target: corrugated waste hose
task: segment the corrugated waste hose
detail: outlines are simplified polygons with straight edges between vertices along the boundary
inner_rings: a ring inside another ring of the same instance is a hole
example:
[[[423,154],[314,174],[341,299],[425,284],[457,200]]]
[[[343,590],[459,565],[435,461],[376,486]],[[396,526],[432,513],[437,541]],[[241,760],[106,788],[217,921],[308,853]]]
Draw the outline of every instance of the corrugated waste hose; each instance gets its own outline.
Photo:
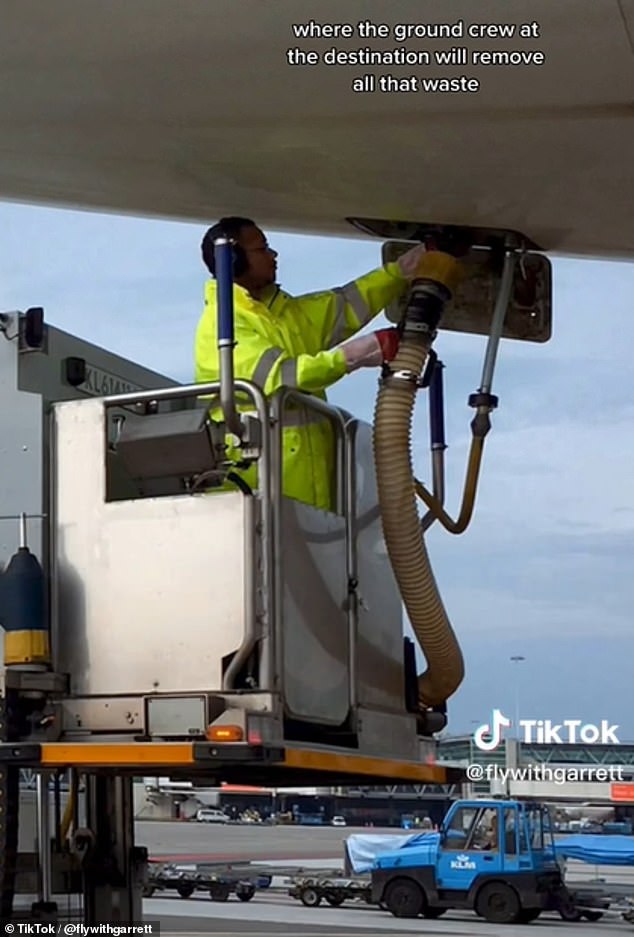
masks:
[[[411,427],[417,388],[411,380],[381,381],[374,414],[374,452],[379,500],[385,542],[392,566],[409,619],[427,661],[427,669],[419,678],[419,699],[422,707],[430,707],[446,702],[459,686],[464,676],[464,665],[462,653],[446,612],[434,577],[421,529],[411,454]],[[430,337],[423,332],[413,332],[405,330],[397,355],[390,365],[391,372],[405,371],[421,376],[430,348]]]

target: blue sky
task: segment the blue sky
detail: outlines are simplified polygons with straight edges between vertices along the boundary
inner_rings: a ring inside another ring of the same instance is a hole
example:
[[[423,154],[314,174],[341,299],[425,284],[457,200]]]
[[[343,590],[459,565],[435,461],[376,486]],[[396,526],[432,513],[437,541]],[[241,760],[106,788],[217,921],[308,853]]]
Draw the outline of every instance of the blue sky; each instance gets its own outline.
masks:
[[[479,496],[471,529],[459,538],[433,528],[428,537],[431,557],[447,608],[465,653],[467,677],[450,704],[451,732],[472,731],[496,706],[512,716],[518,695],[521,718],[569,719],[620,724],[620,740],[634,740],[634,575],[634,401],[631,378],[634,347],[634,264],[554,258],[554,336],[547,346],[503,342],[493,389],[501,399],[486,446]],[[204,226],[2,204],[0,208],[0,308],[5,311],[43,305],[48,322],[184,382],[191,380],[193,335],[200,314],[205,273],[198,250]],[[269,232],[269,240],[279,252],[279,276],[284,289],[297,293],[338,285],[378,265],[380,242],[326,239]],[[478,386],[485,340],[448,333],[440,336],[435,347],[446,365],[448,509],[457,512],[470,436],[467,397]],[[370,422],[376,393],[376,373],[362,372],[345,379],[330,392],[330,399]],[[420,402],[415,423],[415,464],[419,477],[430,480],[424,401]],[[527,658],[517,666],[509,660],[515,654]]]

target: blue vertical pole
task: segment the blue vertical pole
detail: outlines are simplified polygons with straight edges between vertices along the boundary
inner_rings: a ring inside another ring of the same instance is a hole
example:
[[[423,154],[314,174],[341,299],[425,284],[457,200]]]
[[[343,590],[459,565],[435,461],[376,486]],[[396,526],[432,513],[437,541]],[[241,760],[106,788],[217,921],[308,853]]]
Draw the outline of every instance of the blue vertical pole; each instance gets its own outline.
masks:
[[[445,434],[444,409],[443,363],[438,360],[435,364],[429,390],[430,443],[432,451],[446,449]]]
[[[217,326],[220,373],[220,401],[225,423],[228,431],[242,439],[243,427],[236,409],[234,382],[233,349],[235,344],[234,337],[233,274],[233,252],[231,244],[226,238],[218,238],[214,243],[214,252],[216,276],[218,292]]]
[[[218,288],[218,342],[220,347],[232,346],[234,342],[233,278],[233,251],[230,242],[225,238],[219,238],[214,243],[214,249],[216,276]]]

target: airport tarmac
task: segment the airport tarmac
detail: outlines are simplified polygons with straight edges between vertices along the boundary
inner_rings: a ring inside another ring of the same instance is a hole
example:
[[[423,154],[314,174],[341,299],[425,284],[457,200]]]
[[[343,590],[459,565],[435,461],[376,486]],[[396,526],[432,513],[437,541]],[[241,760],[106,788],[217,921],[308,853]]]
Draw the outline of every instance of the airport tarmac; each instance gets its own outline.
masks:
[[[244,903],[232,897],[224,904],[203,897],[182,899],[167,893],[144,901],[145,921],[160,921],[162,932],[173,935],[212,934],[216,937],[272,937],[276,935],[355,937],[366,935],[392,937],[415,934],[444,937],[517,937],[531,933],[544,937],[562,937],[566,932],[593,937],[634,935],[634,926],[612,916],[598,922],[569,923],[550,913],[530,925],[491,925],[470,912],[447,912],[441,920],[403,920],[363,903],[347,903],[339,909],[324,905],[308,909],[281,890],[272,892],[259,890],[250,902]],[[352,833],[396,833],[396,829],[234,825],[210,825],[191,822],[142,821],[136,824],[136,843],[148,847],[151,858],[187,863],[197,861],[255,861],[259,863],[292,865],[298,868],[316,866],[335,868],[343,865],[343,840]],[[618,880],[632,880],[634,893],[634,870],[618,870]],[[594,872],[593,867],[581,868],[579,878],[589,878]]]
[[[288,934],[304,937],[319,934],[346,937],[369,935],[376,937],[401,937],[417,934],[450,937],[518,937],[533,933],[538,937],[563,937],[567,933],[590,937],[627,937],[634,934],[634,926],[614,919],[608,921],[569,923],[550,913],[529,925],[491,925],[470,912],[448,912],[441,920],[399,919],[377,908],[351,904],[338,908],[325,906],[314,909],[307,908],[286,896],[258,893],[250,902],[244,903],[231,899],[222,905],[206,899],[154,898],[144,901],[145,921],[159,921],[163,933],[182,935],[207,933],[227,937],[265,937]]]
[[[193,821],[138,821],[135,825],[135,840],[137,845],[146,846],[151,857],[181,857],[185,856],[213,858],[219,861],[226,860],[262,859],[343,858],[344,841],[351,832],[381,833],[393,833],[406,832],[393,828],[344,828],[324,826],[302,826],[286,825],[272,826],[260,824],[222,824],[200,823]]]

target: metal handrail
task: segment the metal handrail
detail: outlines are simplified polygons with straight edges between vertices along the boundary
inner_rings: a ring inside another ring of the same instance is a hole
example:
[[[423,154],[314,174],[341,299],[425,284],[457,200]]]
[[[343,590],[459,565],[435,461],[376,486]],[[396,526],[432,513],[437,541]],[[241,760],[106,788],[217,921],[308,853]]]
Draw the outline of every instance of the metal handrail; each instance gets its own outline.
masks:
[[[356,548],[355,541],[356,489],[354,467],[354,440],[349,430],[350,422],[339,409],[313,396],[289,387],[283,387],[270,398],[274,437],[271,469],[274,538],[276,555],[281,556],[281,506],[283,487],[283,468],[282,453],[284,424],[283,413],[289,402],[321,414],[335,426],[337,434],[337,513],[343,517],[346,546],[347,580],[349,584],[356,579]],[[356,610],[350,601],[348,607],[349,651],[349,703],[352,708],[356,703]],[[282,584],[280,564],[275,565],[275,593],[278,599],[275,631],[277,636],[276,659],[277,680],[280,681],[283,670],[283,654],[282,625],[280,612],[282,607]]]
[[[262,689],[272,688],[274,682],[273,663],[275,657],[270,648],[275,644],[274,623],[276,619],[275,608],[277,595],[273,573],[275,569],[273,549],[274,544],[271,499],[271,439],[268,429],[270,425],[269,404],[260,387],[249,381],[235,379],[234,388],[245,392],[252,400],[262,426],[260,455],[257,462],[258,477],[261,494],[261,531],[263,546],[263,577],[265,585],[265,605],[260,635],[262,641],[261,648],[259,683]],[[195,397],[207,397],[219,392],[221,385],[220,381],[119,394],[101,398],[102,402],[106,408]],[[250,655],[258,639],[258,623],[254,608],[256,598],[254,589],[248,602],[243,641],[234,656],[223,679],[223,690],[233,690],[233,679]]]
[[[262,510],[263,574],[265,589],[264,621],[261,626],[262,650],[260,660],[260,688],[271,691],[280,690],[283,677],[283,647],[281,617],[283,583],[279,563],[274,562],[281,550],[281,505],[283,486],[283,470],[282,451],[285,409],[290,403],[323,415],[335,427],[337,448],[336,512],[344,519],[347,580],[356,587],[356,551],[355,536],[356,502],[355,443],[350,421],[340,409],[313,396],[284,386],[267,400],[260,388],[251,382],[238,379],[234,383],[235,389],[246,393],[254,403],[256,414],[262,426],[260,455],[258,459],[258,486]],[[220,392],[220,381],[130,392],[99,398],[106,409],[167,401],[212,397]],[[251,653],[258,638],[258,623],[253,613],[248,617],[242,642],[226,674],[223,689],[232,689],[228,684]],[[351,708],[356,704],[356,608],[354,602],[348,602],[349,651],[349,695]]]

